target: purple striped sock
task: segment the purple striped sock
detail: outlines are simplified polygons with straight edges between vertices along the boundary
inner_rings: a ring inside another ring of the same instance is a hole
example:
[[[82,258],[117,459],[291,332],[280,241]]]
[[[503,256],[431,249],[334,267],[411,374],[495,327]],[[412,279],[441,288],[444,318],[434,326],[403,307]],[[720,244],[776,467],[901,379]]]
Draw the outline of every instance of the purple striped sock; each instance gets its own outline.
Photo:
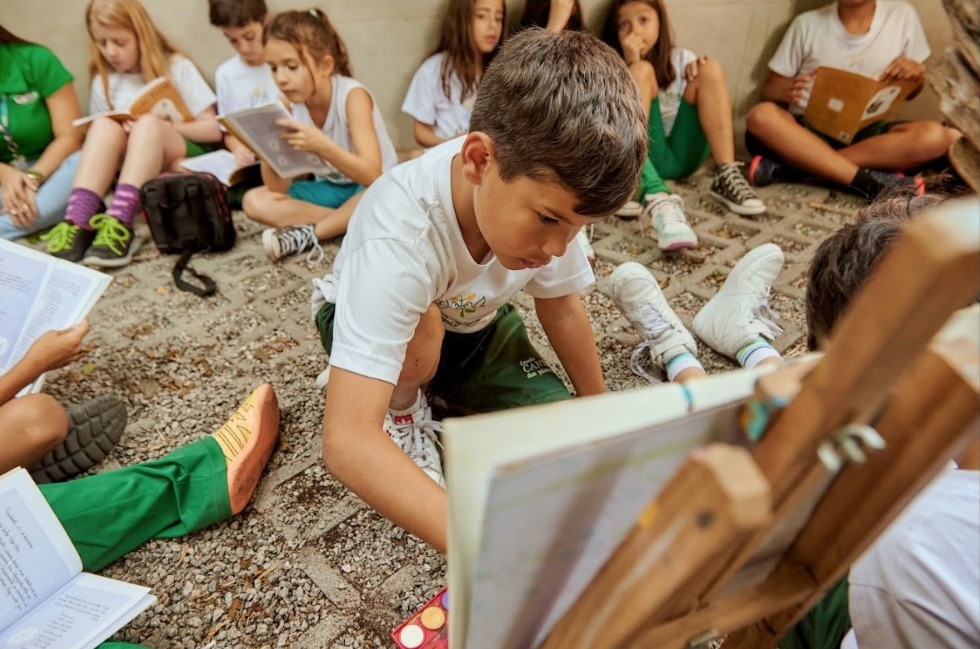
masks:
[[[100,196],[94,192],[85,188],[77,187],[72,189],[70,193],[66,210],[65,219],[71,222],[75,225],[87,229],[91,229],[89,222],[92,216],[99,210],[102,205],[102,201]]]
[[[115,188],[111,203],[106,213],[120,221],[123,225],[132,230],[136,214],[140,208],[140,192],[139,188],[133,185],[122,183],[118,183]]]

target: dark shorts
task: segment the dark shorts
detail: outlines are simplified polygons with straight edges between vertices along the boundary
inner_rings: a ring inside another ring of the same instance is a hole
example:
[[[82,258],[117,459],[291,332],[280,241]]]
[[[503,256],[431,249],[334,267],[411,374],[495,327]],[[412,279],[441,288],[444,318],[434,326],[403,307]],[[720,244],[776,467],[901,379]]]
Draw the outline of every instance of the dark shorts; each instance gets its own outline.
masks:
[[[452,409],[464,413],[481,413],[564,400],[571,396],[565,385],[532,345],[522,318],[513,305],[507,304],[499,309],[492,323],[480,331],[472,333],[445,332],[439,363],[435,377],[428,386],[431,393]],[[323,347],[329,356],[332,346],[335,305],[328,302],[318,311],[315,320]]]
[[[797,122],[836,150],[844,148],[866,139],[887,133],[893,128],[904,122],[898,121],[880,121],[870,124],[856,133],[851,143],[846,144],[808,127],[801,115],[793,115]],[[773,158],[779,157],[747,130],[745,134],[747,150],[753,155],[762,155]]]

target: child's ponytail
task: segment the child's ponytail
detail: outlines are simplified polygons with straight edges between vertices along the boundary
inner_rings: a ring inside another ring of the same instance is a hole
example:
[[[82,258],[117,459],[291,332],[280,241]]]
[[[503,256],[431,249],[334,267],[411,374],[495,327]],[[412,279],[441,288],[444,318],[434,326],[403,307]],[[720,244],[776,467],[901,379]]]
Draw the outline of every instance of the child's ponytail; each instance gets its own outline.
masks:
[[[307,66],[312,70],[314,60],[318,61],[329,54],[333,59],[335,72],[343,76],[352,77],[353,73],[347,49],[344,42],[324,12],[318,8],[312,8],[306,11],[287,11],[276,15],[264,30],[263,42],[267,43],[270,38],[285,41],[294,46],[301,55],[307,58]]]

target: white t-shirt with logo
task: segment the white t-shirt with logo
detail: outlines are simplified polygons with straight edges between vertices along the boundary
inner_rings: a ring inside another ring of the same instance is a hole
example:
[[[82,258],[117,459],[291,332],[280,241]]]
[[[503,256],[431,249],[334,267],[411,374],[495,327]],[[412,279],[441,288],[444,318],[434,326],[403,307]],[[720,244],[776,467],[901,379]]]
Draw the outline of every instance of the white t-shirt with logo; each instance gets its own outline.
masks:
[[[346,110],[348,94],[355,88],[364,88],[372,99],[372,117],[381,152],[382,170],[386,171],[397,164],[397,154],[387,131],[376,100],[361,83],[350,77],[335,74],[331,76],[332,87],[331,102],[322,130],[334,143],[351,152],[355,151],[351,138]],[[352,180],[341,172],[327,160],[323,160],[330,170],[316,178],[340,184],[353,184]],[[316,126],[305,103],[292,104],[291,112],[295,121],[301,124]]]
[[[264,63],[257,66],[249,66],[236,54],[216,68],[215,78],[218,114],[225,114],[253,107],[276,100],[281,96],[268,65]]]
[[[676,74],[674,80],[665,88],[660,89],[658,96],[661,116],[664,128],[664,136],[669,135],[672,131],[680,105],[688,82],[684,78],[684,73],[687,66],[698,58],[694,52],[683,48],[674,47],[671,51],[671,62]]]
[[[314,314],[325,301],[336,303],[331,365],[365,376],[396,384],[407,348],[423,313],[434,303],[440,309],[445,330],[466,333],[479,331],[492,322],[497,310],[522,290],[536,298],[555,298],[579,292],[595,282],[592,270],[580,246],[569,245],[564,255],[537,269],[510,270],[501,265],[493,253],[477,263],[471,256],[462,237],[451,195],[451,162],[461,149],[463,138],[457,138],[433,148],[418,159],[399,165],[372,184],[356,209],[331,273],[316,281],[312,303]]]
[[[420,122],[433,126],[434,133],[440,138],[447,139],[468,132],[471,113],[476,99],[476,93],[472,93],[464,100],[462,96],[463,88],[462,83],[454,72],[450,77],[450,95],[446,96],[442,83],[442,65],[445,58],[445,52],[440,52],[424,60],[414,75],[402,106],[402,110]]]
[[[813,73],[821,64],[854,71],[870,76],[876,76],[882,73],[892,61],[901,56],[923,63],[931,52],[923,27],[914,8],[903,0],[877,0],[874,16],[868,33],[861,35],[849,34],[840,20],[836,2],[820,8],[802,13],[794,19],[768,65],[772,72],[787,78]],[[802,108],[794,105],[794,111],[802,112]]]
[[[180,55],[172,55],[169,73],[171,81],[192,115],[197,116],[216,102],[216,96],[193,63],[188,59]],[[139,73],[130,73],[110,72],[108,76],[111,107],[104,91],[101,78],[97,76],[91,82],[89,113],[93,114],[115,110],[123,111],[128,110],[132,102],[147,83]]]

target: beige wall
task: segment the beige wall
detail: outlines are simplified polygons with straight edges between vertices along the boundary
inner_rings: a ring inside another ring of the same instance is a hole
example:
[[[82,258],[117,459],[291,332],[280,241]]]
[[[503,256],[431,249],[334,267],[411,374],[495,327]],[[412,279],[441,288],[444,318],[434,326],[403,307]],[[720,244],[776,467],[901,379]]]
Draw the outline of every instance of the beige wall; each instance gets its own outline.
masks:
[[[399,110],[414,69],[435,45],[441,12],[446,0],[318,0],[316,4],[328,12],[349,47],[356,75],[375,95],[397,148],[413,147],[410,119]],[[723,62],[732,92],[737,130],[743,126],[745,113],[755,100],[755,92],[766,71],[765,63],[776,47],[788,22],[795,13],[824,4],[819,0],[667,0],[678,43],[697,52],[711,55]],[[14,33],[49,46],[76,76],[76,86],[85,106],[88,98],[86,31],[83,26],[84,0],[0,0],[0,22]],[[234,53],[218,31],[208,24],[206,0],[143,0],[156,24],[177,46],[192,57],[210,82],[216,66]],[[950,28],[939,0],[912,0],[925,26],[935,58],[950,43]],[[935,97],[930,89],[903,109],[904,116],[938,117]],[[582,0],[587,23],[598,31],[604,17],[605,0]],[[517,21],[524,0],[507,0],[510,24]],[[272,12],[298,6],[287,0],[267,0]]]

